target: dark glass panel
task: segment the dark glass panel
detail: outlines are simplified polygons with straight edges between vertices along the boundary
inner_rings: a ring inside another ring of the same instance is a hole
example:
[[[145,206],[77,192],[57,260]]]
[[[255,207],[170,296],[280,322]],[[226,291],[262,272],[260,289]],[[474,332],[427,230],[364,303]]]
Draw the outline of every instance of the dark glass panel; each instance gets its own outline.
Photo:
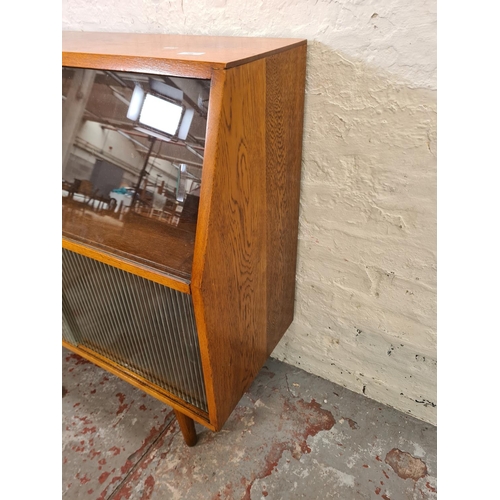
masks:
[[[63,235],[68,238],[148,266],[185,281],[190,280],[202,171],[210,81],[133,73],[101,71],[63,67],[62,76],[63,110],[62,123],[62,217]]]

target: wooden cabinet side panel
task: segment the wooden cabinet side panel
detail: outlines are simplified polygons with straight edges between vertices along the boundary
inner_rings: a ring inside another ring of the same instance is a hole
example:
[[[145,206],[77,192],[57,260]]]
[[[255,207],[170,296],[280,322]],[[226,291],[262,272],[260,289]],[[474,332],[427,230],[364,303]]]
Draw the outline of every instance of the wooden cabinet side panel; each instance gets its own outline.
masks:
[[[267,260],[268,264],[267,283],[267,312],[268,318],[267,329],[267,352],[269,356],[292,321],[294,313],[299,206],[305,83],[306,55],[306,45],[266,58],[266,111],[267,207]]]
[[[206,196],[210,199],[201,200],[198,227],[193,268],[192,290],[200,340],[208,355],[212,379],[205,382],[212,387],[206,393],[213,391],[216,413],[212,412],[209,404],[211,423],[220,429],[243,394],[253,380],[267,358],[266,323],[267,319],[266,304],[266,146],[265,133],[266,91],[265,60],[258,61],[226,70],[222,91],[217,135],[208,139],[216,144],[213,161],[205,162],[207,185],[202,185],[201,197]]]
[[[214,349],[210,349],[205,317],[205,307],[204,296],[201,292],[201,286],[206,256],[207,240],[210,217],[211,204],[214,193],[214,175],[218,153],[218,143],[226,78],[226,71],[215,71],[212,75],[207,124],[206,145],[203,166],[200,201],[193,259],[191,290],[200,346],[200,351],[210,420],[213,424],[218,421],[217,406],[214,391],[214,375],[212,367],[218,362],[217,353]]]

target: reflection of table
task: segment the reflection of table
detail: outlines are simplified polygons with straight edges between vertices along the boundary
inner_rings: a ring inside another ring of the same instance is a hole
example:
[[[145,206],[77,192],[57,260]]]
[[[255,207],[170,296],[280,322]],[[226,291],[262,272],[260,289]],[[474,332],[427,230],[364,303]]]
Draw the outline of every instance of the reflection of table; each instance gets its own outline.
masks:
[[[74,199],[92,207],[96,210],[108,209],[110,206],[110,200],[109,196],[99,194],[97,190],[94,190],[91,182],[87,180],[76,179],[71,183],[63,180],[62,184],[63,198],[67,192],[67,198]],[[79,197],[75,195],[81,195]]]
[[[79,193],[72,190],[63,189],[62,194],[62,200],[63,204],[74,202],[73,207],[83,210],[88,207],[95,211],[109,210],[109,197],[99,196],[91,196],[89,197],[84,194]]]

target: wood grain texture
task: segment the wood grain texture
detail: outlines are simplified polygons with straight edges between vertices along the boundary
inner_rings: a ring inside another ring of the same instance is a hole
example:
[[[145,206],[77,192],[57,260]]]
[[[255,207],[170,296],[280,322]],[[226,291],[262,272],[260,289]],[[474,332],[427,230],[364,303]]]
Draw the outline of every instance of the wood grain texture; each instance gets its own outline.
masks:
[[[174,412],[180,428],[183,437],[186,444],[191,447],[195,445],[197,441],[197,436],[193,419],[187,416],[183,413],[175,409],[174,408]]]
[[[267,355],[271,353],[293,320],[294,309],[300,188],[306,61],[306,45],[266,58],[266,157],[267,165],[266,174],[267,212],[266,217],[267,235]]]
[[[213,69],[225,69],[255,60],[285,50],[291,46],[303,45],[307,42],[303,39],[197,36],[162,34],[71,32],[62,32],[63,65],[67,66],[126,71],[132,71],[190,77],[209,78]]]
[[[306,46],[301,46],[244,66],[221,72],[214,71],[212,101],[214,105],[207,145],[192,274],[192,292],[203,362],[208,365],[205,378],[211,423],[219,430],[292,321],[294,308],[304,97]]]
[[[209,207],[203,229],[197,232],[200,242],[195,244],[195,251],[192,286],[200,343],[207,345],[213,380],[206,380],[206,386],[212,385],[217,415],[210,414],[212,424],[219,430],[266,360],[266,224],[266,205],[265,184],[266,180],[265,129],[266,95],[265,60],[261,59],[226,71],[217,135],[208,139],[216,144],[211,186],[200,194],[211,198],[199,206],[201,214]],[[201,308],[196,304],[201,299]]]
[[[218,421],[217,405],[214,390],[214,375],[212,367],[218,358],[211,359],[211,352],[207,332],[204,312],[206,307],[201,289],[203,274],[206,258],[207,239],[210,216],[211,202],[214,196],[214,175],[218,155],[219,131],[221,125],[224,102],[224,92],[226,80],[226,71],[214,71],[211,81],[211,87],[207,120],[207,140],[205,150],[197,225],[193,261],[191,291],[193,298],[193,304],[199,339],[201,361],[204,376],[207,404],[211,421],[214,422]]]
[[[143,391],[193,419],[211,430],[215,430],[213,426],[210,424],[208,416],[205,412],[186,402],[165,390],[124,367],[93,351],[83,346],[75,346],[63,340],[62,346],[84,358]]]

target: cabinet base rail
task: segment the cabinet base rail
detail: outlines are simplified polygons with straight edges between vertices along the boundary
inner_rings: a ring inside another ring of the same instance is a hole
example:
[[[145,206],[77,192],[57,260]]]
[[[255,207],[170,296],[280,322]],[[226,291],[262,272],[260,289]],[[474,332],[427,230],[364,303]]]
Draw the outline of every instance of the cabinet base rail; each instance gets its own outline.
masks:
[[[197,436],[194,423],[195,421],[212,431],[216,431],[216,428],[210,423],[208,414],[194,407],[187,407],[183,404],[178,403],[175,397],[169,394],[165,394],[165,391],[146,380],[139,377],[137,375],[97,354],[88,349],[83,346],[75,346],[63,340],[61,345],[65,348],[79,355],[137,388],[139,388],[153,397],[172,407],[179,425],[185,441],[188,446],[194,446],[197,441]]]

